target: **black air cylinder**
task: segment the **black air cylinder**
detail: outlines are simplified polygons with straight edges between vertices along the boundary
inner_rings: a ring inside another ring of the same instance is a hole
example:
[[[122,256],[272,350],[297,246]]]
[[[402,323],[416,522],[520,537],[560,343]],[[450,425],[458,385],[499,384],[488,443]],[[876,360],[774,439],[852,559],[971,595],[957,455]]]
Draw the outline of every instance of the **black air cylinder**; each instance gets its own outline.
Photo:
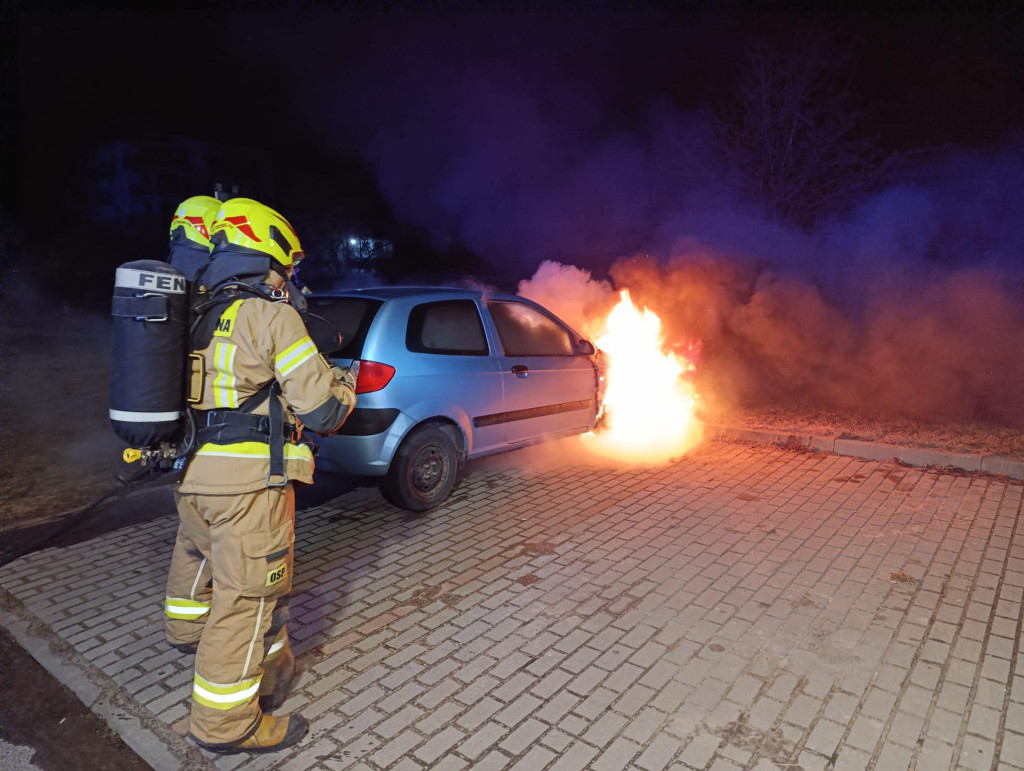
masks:
[[[113,326],[110,403],[110,417],[115,434],[135,448],[150,447],[175,439],[183,423],[183,379],[188,319],[188,294],[186,278],[180,271],[161,261],[141,260],[125,263],[117,269],[112,306]]]

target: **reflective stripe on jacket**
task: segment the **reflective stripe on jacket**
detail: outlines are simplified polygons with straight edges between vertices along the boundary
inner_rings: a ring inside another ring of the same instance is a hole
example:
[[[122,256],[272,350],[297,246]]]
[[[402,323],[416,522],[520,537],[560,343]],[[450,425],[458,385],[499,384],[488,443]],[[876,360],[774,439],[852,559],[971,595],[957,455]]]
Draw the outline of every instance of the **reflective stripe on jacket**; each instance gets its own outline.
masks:
[[[307,427],[320,433],[334,432],[344,421],[357,401],[353,390],[337,380],[311,340],[297,311],[285,302],[272,302],[256,297],[245,297],[235,301],[222,312],[209,345],[200,352],[205,364],[202,398],[194,407],[200,410],[235,408],[274,378],[281,387],[281,399],[284,405],[286,425]],[[243,441],[229,444],[204,443],[192,458],[180,487],[182,493],[229,494],[254,491],[267,486],[270,458],[269,445],[261,442]],[[289,480],[301,483],[313,483],[313,456],[309,446],[285,441],[285,471]],[[257,415],[269,414],[269,399],[252,411]]]

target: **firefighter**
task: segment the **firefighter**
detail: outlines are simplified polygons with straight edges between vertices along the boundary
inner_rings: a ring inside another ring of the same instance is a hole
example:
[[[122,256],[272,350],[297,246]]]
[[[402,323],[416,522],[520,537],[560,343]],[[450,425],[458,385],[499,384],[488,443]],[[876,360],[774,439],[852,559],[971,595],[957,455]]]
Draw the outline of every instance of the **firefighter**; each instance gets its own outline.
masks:
[[[221,203],[218,199],[208,196],[193,196],[180,203],[175,212],[170,228],[170,251],[168,262],[184,274],[187,280],[194,282],[210,260],[210,232]]]
[[[275,211],[249,198],[222,202],[211,230],[212,258],[203,278],[230,274],[226,292],[210,291],[223,300],[193,328],[191,345],[202,361],[198,377],[203,385],[196,408],[199,444],[175,493],[180,522],[169,574],[165,607],[165,627],[168,643],[184,651],[196,650],[189,735],[202,747],[217,752],[270,752],[296,744],[308,730],[308,722],[298,713],[275,716],[264,713],[282,705],[297,670],[287,637],[288,599],[292,584],[294,533],[294,484],[312,484],[313,462],[310,446],[299,441],[303,428],[324,434],[337,431],[355,405],[354,378],[348,370],[331,369],[322,358],[287,296],[288,280],[302,255],[299,239],[288,222]]]

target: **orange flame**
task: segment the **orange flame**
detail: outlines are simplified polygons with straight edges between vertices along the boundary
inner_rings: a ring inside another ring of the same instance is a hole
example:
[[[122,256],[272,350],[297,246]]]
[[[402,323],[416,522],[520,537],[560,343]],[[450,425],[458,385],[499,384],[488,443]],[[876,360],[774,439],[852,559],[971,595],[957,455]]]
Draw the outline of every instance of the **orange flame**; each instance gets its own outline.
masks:
[[[602,455],[635,462],[656,463],[680,456],[700,443],[703,429],[694,414],[698,396],[687,376],[694,368],[691,362],[663,350],[664,340],[659,317],[647,308],[640,312],[631,300],[628,289],[620,291],[620,301],[608,315],[604,331],[594,343],[607,357],[606,381],[607,385],[602,411],[606,427],[585,437],[586,445]]]

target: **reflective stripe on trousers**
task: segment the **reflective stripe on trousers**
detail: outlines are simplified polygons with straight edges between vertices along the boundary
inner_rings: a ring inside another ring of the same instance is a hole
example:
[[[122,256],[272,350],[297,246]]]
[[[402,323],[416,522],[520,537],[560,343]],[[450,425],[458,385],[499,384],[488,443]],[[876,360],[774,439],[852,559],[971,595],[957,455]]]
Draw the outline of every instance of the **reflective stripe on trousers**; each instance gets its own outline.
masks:
[[[186,620],[195,619],[209,612],[211,605],[210,601],[202,602],[168,596],[165,599],[165,614],[168,618]]]
[[[193,697],[197,702],[211,708],[221,710],[228,710],[246,704],[258,693],[262,675],[255,677],[229,684],[218,684],[202,678],[197,672],[194,676]]]

